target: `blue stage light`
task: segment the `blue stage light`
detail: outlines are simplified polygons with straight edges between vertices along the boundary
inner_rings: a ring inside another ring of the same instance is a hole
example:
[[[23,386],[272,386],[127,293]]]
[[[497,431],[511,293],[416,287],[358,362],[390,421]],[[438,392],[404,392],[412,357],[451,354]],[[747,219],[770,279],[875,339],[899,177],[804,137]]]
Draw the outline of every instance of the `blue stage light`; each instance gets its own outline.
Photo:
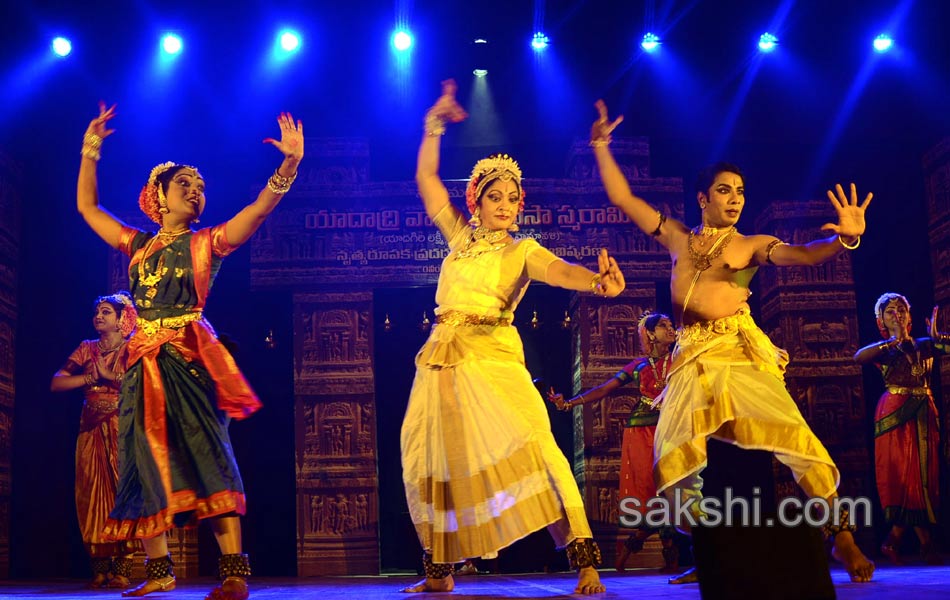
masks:
[[[543,51],[548,45],[550,41],[548,37],[542,32],[538,32],[534,34],[531,43],[531,45],[534,50],[538,52]]]
[[[659,37],[655,34],[649,32],[644,35],[642,40],[640,44],[644,51],[651,53],[655,51],[661,43]]]
[[[894,41],[889,35],[885,34],[881,34],[876,37],[873,42],[873,46],[876,52],[880,53],[884,53],[891,49],[893,46]]]
[[[51,47],[52,51],[59,57],[65,57],[70,54],[72,49],[71,42],[67,39],[63,37],[57,37],[52,40]]]
[[[404,30],[399,30],[393,35],[392,40],[393,47],[400,52],[408,50],[412,46],[413,40],[411,34]]]
[[[760,37],[758,44],[760,51],[767,53],[774,50],[778,43],[778,38],[774,35],[770,33],[763,33]]]
[[[183,44],[181,37],[176,34],[169,33],[163,36],[161,43],[162,48],[165,53],[169,55],[176,55],[182,52]]]
[[[298,33],[295,31],[287,29],[280,32],[278,37],[280,46],[283,51],[290,53],[299,49],[301,43],[301,39]]]

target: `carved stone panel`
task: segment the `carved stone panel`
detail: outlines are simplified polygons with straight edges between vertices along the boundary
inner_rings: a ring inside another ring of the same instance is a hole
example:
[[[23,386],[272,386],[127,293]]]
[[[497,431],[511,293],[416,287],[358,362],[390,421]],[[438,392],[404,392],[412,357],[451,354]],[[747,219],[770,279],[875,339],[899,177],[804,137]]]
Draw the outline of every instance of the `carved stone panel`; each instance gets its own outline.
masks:
[[[372,365],[372,293],[358,291],[345,293],[299,294],[294,295],[295,329],[294,359],[296,409],[298,561],[298,572],[301,576],[375,574],[379,571],[375,398]]]

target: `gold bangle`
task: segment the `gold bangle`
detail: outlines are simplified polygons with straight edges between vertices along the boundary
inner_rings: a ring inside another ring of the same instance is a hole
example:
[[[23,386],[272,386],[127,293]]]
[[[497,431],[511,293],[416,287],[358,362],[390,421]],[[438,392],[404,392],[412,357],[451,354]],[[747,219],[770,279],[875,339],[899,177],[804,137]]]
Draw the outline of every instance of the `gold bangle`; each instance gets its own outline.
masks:
[[[289,191],[291,185],[296,179],[298,173],[296,170],[293,175],[289,177],[284,177],[279,174],[279,166],[268,180],[267,185],[269,190],[278,195],[285,194]]]
[[[845,249],[849,250],[853,250],[857,249],[860,245],[861,241],[861,236],[859,235],[856,240],[852,245],[847,244],[843,239],[840,234],[837,237],[839,242]]]
[[[103,142],[103,138],[93,133],[86,133],[83,138],[83,146],[90,146],[95,149],[101,148]]]
[[[444,135],[445,131],[446,131],[445,122],[441,117],[435,114],[431,110],[426,113],[424,121],[424,131],[427,136],[439,136]]]
[[[91,146],[83,145],[81,152],[81,156],[85,157],[97,162],[100,160],[101,156],[100,152],[95,148]]]

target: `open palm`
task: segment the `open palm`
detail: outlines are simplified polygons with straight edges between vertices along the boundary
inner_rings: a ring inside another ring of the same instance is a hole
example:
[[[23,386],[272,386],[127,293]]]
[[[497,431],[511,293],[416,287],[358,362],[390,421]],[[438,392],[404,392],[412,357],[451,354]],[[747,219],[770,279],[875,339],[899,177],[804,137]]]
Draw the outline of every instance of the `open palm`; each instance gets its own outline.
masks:
[[[281,113],[277,119],[281,132],[281,139],[278,141],[272,138],[265,139],[263,143],[270,143],[280,150],[285,157],[298,160],[303,158],[304,150],[304,137],[302,121],[298,120],[295,122],[293,116],[289,113]]]
[[[852,182],[850,186],[850,195],[846,196],[840,183],[835,186],[836,193],[827,190],[827,195],[837,213],[838,223],[826,223],[821,229],[827,231],[831,231],[843,237],[856,237],[862,235],[866,229],[865,214],[866,210],[873,197],[873,193],[868,193],[863,202],[859,203],[856,187]]]

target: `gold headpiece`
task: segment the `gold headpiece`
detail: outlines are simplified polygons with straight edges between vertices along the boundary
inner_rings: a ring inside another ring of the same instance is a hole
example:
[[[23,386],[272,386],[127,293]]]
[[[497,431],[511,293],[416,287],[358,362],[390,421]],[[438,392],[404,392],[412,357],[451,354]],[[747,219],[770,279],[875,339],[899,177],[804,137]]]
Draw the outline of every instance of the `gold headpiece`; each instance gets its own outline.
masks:
[[[179,166],[177,163],[169,161],[160,164],[156,166],[151,170],[148,180],[148,185],[156,185],[157,177],[169,169],[174,167]],[[180,166],[186,166],[185,164]]]
[[[522,172],[517,162],[507,154],[496,154],[480,160],[473,167],[466,195],[466,202],[470,212],[474,213],[477,200],[490,182],[497,180],[507,181],[514,180],[523,198],[523,192],[521,184]]]

